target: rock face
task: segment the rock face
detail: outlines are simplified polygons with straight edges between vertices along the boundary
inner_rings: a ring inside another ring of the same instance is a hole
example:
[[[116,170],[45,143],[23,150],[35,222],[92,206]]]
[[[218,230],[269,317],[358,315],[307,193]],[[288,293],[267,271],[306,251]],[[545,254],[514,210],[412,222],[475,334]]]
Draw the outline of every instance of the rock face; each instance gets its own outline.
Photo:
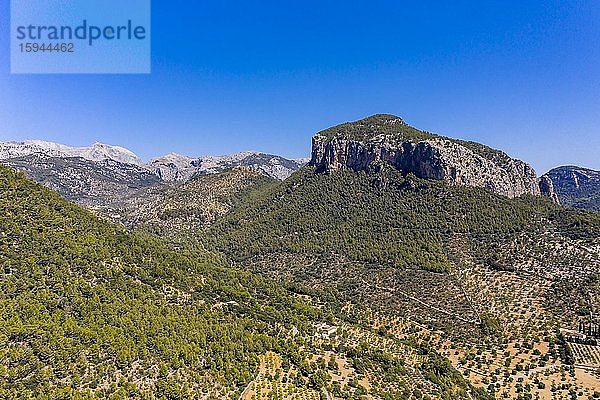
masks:
[[[540,191],[542,195],[550,198],[554,203],[560,204],[560,200],[555,190],[553,182],[551,178],[547,175],[543,175],[539,180]]]
[[[193,158],[175,153],[171,153],[164,156],[156,158],[147,163],[146,167],[162,179],[168,181],[187,181],[195,174],[197,167],[196,160]]]
[[[377,172],[386,163],[406,173],[412,173],[421,178],[445,181],[452,184],[486,188],[499,194],[513,198],[525,194],[540,195],[541,191],[536,174],[533,168],[520,160],[512,159],[504,153],[476,143],[456,140],[435,135],[412,128],[399,118],[391,115],[376,115],[357,122],[340,125],[318,133],[313,137],[311,165],[319,172],[330,172],[337,169],[347,168],[357,171]]]
[[[551,182],[555,190],[557,197],[562,205],[572,207],[586,209],[592,211],[600,211],[600,171],[574,166],[561,166],[551,170],[540,178]]]

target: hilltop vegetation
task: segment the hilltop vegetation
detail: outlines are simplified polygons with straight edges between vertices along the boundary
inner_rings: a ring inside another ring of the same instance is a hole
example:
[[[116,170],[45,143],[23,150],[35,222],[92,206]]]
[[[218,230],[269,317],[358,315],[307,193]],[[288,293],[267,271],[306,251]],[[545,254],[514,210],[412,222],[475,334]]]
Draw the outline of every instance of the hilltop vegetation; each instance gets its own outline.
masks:
[[[398,142],[409,141],[416,142],[435,139],[444,139],[458,144],[469,149],[475,153],[500,165],[505,165],[511,158],[503,152],[473,141],[466,141],[438,135],[412,127],[405,122],[398,116],[386,114],[377,114],[357,121],[344,123],[324,130],[317,133],[316,136],[324,137],[329,140],[336,138],[366,142],[378,136],[384,136],[393,142]]]
[[[324,130],[317,133],[317,135],[332,139],[339,135],[345,138],[362,141],[366,141],[375,136],[380,135],[391,135],[401,140],[411,140],[415,141],[433,139],[436,135],[416,129],[407,124],[400,118],[394,115],[382,114],[377,114],[355,122],[348,122]]]
[[[121,200],[109,207],[100,208],[101,213],[122,224],[129,228],[141,230],[160,236],[183,238],[190,241],[199,228],[206,226],[230,210],[247,188],[270,183],[276,180],[263,174],[245,167],[238,167],[221,173],[198,175],[185,182],[154,186],[140,190],[136,195]]]

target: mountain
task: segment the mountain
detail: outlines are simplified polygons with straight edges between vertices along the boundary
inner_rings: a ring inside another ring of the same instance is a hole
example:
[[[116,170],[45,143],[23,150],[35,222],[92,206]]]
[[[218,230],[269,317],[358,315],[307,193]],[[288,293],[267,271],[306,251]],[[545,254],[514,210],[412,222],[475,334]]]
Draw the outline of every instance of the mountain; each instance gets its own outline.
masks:
[[[66,198],[83,205],[95,207],[127,208],[127,204],[132,204],[144,193],[161,193],[168,190],[174,184],[184,183],[197,176],[213,174],[238,167],[248,168],[266,176],[278,179],[284,179],[305,164],[307,160],[289,160],[279,156],[255,152],[245,152],[223,156],[209,156],[194,158],[173,153],[152,160],[146,164],[132,152],[121,147],[97,143],[91,146],[77,148],[50,142],[36,140],[21,142],[0,142],[0,161],[11,167],[25,172],[28,176],[54,190]]]
[[[378,115],[321,131],[314,135],[311,162],[282,181],[241,165],[221,172],[212,163],[203,164],[208,174],[196,173],[200,160],[171,154],[163,163],[173,163],[173,176],[189,167],[193,171],[188,180],[165,181],[138,188],[95,211],[126,226],[131,232],[93,216],[19,175],[0,167],[8,182],[0,190],[0,265],[13,280],[0,279],[1,309],[7,310],[0,320],[0,360],[25,359],[26,368],[0,363],[0,399],[28,390],[26,397],[54,396],[53,390],[89,389],[98,397],[188,398],[205,389],[201,398],[376,399],[593,398],[599,389],[600,348],[592,340],[574,341],[581,324],[599,323],[596,310],[600,309],[600,214],[564,207],[552,199],[554,183],[546,176],[538,180],[530,166],[488,146],[443,137],[412,128],[396,116]],[[90,338],[73,335],[73,321],[103,335],[75,349],[92,348],[84,356],[89,368],[75,354],[60,352],[63,341],[77,345]],[[49,389],[27,379],[50,367],[58,364],[62,374],[53,368]],[[48,307],[58,315],[54,320],[33,312],[35,324],[21,316],[31,314],[28,303],[36,310]],[[53,270],[51,290],[43,268]],[[49,349],[43,346],[49,336],[56,337]],[[26,288],[15,303],[14,290]],[[41,326],[35,320],[61,322]],[[221,164],[230,166],[245,155]],[[64,311],[72,319],[61,320]]]
[[[135,196],[139,189],[162,184],[160,178],[143,167],[135,164],[122,163],[109,158],[95,161],[80,157],[50,156],[40,153],[35,153],[9,159],[3,161],[4,164],[17,170],[25,172],[28,176],[61,194],[65,198],[83,205],[92,206],[103,206]]]
[[[241,166],[250,168],[277,179],[284,179],[307,163],[308,159],[299,159],[291,160],[275,155],[251,151],[219,156],[190,157],[174,153],[155,158],[146,164],[136,155],[129,150],[121,147],[98,143],[88,147],[71,147],[56,143],[39,140],[31,140],[22,142],[0,142],[0,160],[5,160],[37,154],[48,157],[61,158],[73,158],[78,157],[90,161],[99,161],[112,160],[124,164],[130,164],[147,168],[165,181],[185,181],[196,175],[215,173]]]
[[[33,179],[56,191],[66,198],[83,205],[95,207],[111,204],[115,201],[132,196],[138,189],[160,184],[160,178],[145,168],[143,161],[132,152],[122,147],[96,143],[88,147],[71,147],[55,143],[36,140],[21,142],[0,142],[0,162],[11,167],[24,172]]]
[[[63,398],[117,397],[190,398],[189,392],[201,386],[207,395],[222,397],[249,381],[262,352],[279,348],[276,329],[311,329],[306,318],[311,313],[307,307],[267,281],[223,267],[218,257],[207,253],[174,251],[156,239],[129,233],[62,199],[57,194],[0,165],[0,265],[0,328],[1,354],[0,397]],[[222,307],[217,304],[233,301],[238,307]]]
[[[468,259],[484,270],[521,271],[554,279],[563,275],[577,281],[593,275],[595,262],[600,262],[597,245],[600,234],[600,217],[584,212],[562,208],[536,191],[537,180],[526,164],[479,144],[447,141],[446,146],[468,146],[459,152],[466,156],[455,163],[441,150],[431,147],[429,160],[409,151],[431,143],[420,144],[422,140],[445,140],[417,130],[390,116],[376,116],[365,120],[341,125],[316,134],[313,140],[313,158],[310,164],[284,181],[271,181],[249,186],[243,197],[226,213],[206,229],[213,246],[254,271],[288,277],[316,285],[353,281],[347,287],[353,288],[362,281],[376,280],[371,285],[416,285],[414,280],[398,283],[399,270],[408,277],[417,271],[435,280],[442,281],[464,266]],[[495,185],[476,185],[493,177],[485,171],[478,175],[470,163],[486,166],[482,154],[487,154],[486,160],[495,160],[489,168],[517,174],[511,167],[517,166],[527,172]],[[440,174],[452,167],[464,180],[455,180]],[[558,255],[545,254],[549,245],[569,248]],[[432,294],[432,304],[448,300],[446,292]],[[542,261],[522,265],[524,254]],[[472,320],[477,321],[482,312],[472,314]],[[515,197],[526,186],[531,190]],[[464,308],[475,311],[465,303],[456,310]],[[577,255],[588,254],[582,259]]]
[[[124,148],[100,143],[96,143],[88,147],[71,147],[56,143],[38,140],[31,140],[22,142],[0,142],[0,160],[4,160],[36,154],[41,154],[47,156],[61,158],[68,158],[79,157],[91,161],[113,160],[124,164],[143,165],[143,161],[131,151]]]
[[[362,120],[333,127],[318,133],[313,138],[313,150],[310,164],[320,171],[330,172],[337,169],[346,168],[354,170],[377,171],[386,163],[405,173],[413,173],[420,178],[442,180],[454,184],[485,188],[509,197],[517,197],[525,194],[540,195],[540,189],[536,174],[532,167],[522,161],[513,159],[502,152],[477,143],[457,140],[439,136],[413,128],[397,116],[380,114]]]
[[[552,182],[559,200],[563,205],[571,207],[581,208],[593,211],[600,211],[600,171],[574,166],[563,166],[552,169],[544,176]]]
[[[403,340],[377,333],[363,323],[362,311],[357,308],[341,313],[319,298],[297,293],[270,279],[229,267],[220,254],[181,248],[176,249],[156,237],[130,232],[99,218],[13,170],[0,165],[0,394],[0,398],[141,398],[145,399],[290,398],[359,398],[367,394],[375,399],[433,396],[445,399],[491,399],[485,390],[474,388],[453,368],[449,361],[414,333]]]
[[[163,236],[180,237],[184,235],[192,235],[201,227],[208,225],[229,211],[233,205],[238,203],[240,198],[244,197],[245,191],[252,187],[266,184],[276,180],[254,170],[246,167],[236,167],[225,172],[197,175],[184,182],[171,184],[153,185],[137,191],[134,195],[124,197],[98,210],[113,220],[133,229],[139,229]]]
[[[209,156],[194,158],[173,153],[152,160],[148,163],[147,167],[153,171],[164,180],[171,181],[185,181],[196,175],[209,174],[221,172],[236,167],[246,167],[276,179],[282,180],[286,178],[304,165],[306,161],[301,159],[297,160],[290,160],[279,156],[266,154],[257,152],[242,152],[223,156]]]
[[[372,313],[371,325],[398,338],[410,334],[405,321],[413,321],[423,335],[429,335],[431,345],[450,359],[453,365],[473,383],[499,398],[552,398],[567,397],[570,390],[591,395],[598,390],[599,377],[580,368],[567,377],[559,371],[570,369],[573,362],[597,368],[598,347],[586,345],[582,348],[566,343],[561,332],[571,332],[591,317],[600,306],[600,215],[566,208],[539,194],[538,181],[527,165],[483,145],[440,138],[415,129],[389,116],[376,117],[340,126],[315,134],[311,163],[282,182],[272,181],[249,186],[236,204],[197,233],[207,247],[225,254],[238,267],[288,284],[303,294],[328,293],[328,301],[341,307],[364,307]],[[507,178],[494,183],[491,170]],[[564,377],[566,386],[547,390]],[[460,180],[444,174],[454,167]],[[475,168],[478,164],[487,168],[480,172]]]

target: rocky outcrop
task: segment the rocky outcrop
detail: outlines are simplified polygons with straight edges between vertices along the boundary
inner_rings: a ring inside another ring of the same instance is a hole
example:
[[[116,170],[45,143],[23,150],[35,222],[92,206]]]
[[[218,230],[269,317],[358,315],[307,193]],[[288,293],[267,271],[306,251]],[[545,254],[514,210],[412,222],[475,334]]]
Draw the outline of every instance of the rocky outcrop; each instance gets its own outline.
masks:
[[[560,204],[559,198],[555,190],[554,185],[551,179],[548,175],[543,175],[539,180],[539,185],[541,194],[551,199],[554,203]]]
[[[356,171],[376,172],[384,165],[390,165],[406,173],[412,173],[421,178],[445,181],[451,184],[485,188],[499,194],[513,198],[525,194],[540,195],[541,193],[536,174],[533,168],[520,160],[512,159],[502,152],[474,143],[460,141],[430,134],[410,128],[399,118],[394,119],[386,115],[379,119],[375,116],[366,120],[356,122],[358,127],[346,124],[319,133],[313,137],[311,165],[319,172],[330,172],[334,170],[346,168]],[[400,133],[394,134],[395,128]]]
[[[153,159],[145,165],[146,167],[157,175],[163,180],[168,181],[187,181],[197,173],[198,166],[197,159],[175,153],[171,153],[164,156]]]

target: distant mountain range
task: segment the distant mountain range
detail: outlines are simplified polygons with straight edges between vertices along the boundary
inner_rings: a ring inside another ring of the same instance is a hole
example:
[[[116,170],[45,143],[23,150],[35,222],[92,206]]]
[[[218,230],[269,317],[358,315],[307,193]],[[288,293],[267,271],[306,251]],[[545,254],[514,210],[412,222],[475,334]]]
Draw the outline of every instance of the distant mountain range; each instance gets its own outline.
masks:
[[[196,175],[220,172],[238,166],[245,166],[277,179],[284,179],[309,161],[305,159],[287,159],[283,157],[254,151],[248,151],[220,156],[212,156],[192,157],[174,153],[152,159],[150,162],[146,163],[134,153],[126,148],[100,143],[96,143],[87,147],[72,147],[61,144],[39,140],[30,140],[21,142],[0,142],[0,160],[6,160],[35,154],[57,158],[72,158],[76,157],[91,161],[113,160],[120,163],[140,166],[152,171],[163,180],[187,180]]]
[[[273,178],[283,180],[307,163],[309,159],[296,159],[292,160],[284,158],[280,156],[251,151],[247,151],[228,155],[218,156],[190,157],[174,153],[153,159],[145,167],[153,171],[164,180],[171,181],[187,181],[192,177],[198,175],[209,174],[221,172],[235,167],[244,166],[264,174]]]
[[[96,143],[88,147],[71,147],[56,143],[37,140],[20,142],[0,142],[0,161],[9,166],[22,171],[35,180],[58,192],[67,199],[91,206],[103,206],[135,196],[139,189],[167,185],[171,182],[185,182],[196,176],[216,173],[237,167],[245,167],[272,178],[283,180],[307,163],[308,159],[299,159],[291,160],[279,156],[250,151],[221,156],[190,157],[173,153],[153,159],[147,163],[131,151],[122,147]]]
[[[538,178],[534,170],[528,164],[481,144],[443,137],[411,127],[401,119],[392,115],[380,114],[355,122],[342,124],[317,133],[314,138],[311,158],[289,159],[280,156],[253,151],[246,151],[227,155],[194,157],[172,153],[145,162],[133,152],[123,147],[99,143],[86,147],[73,147],[41,140],[31,140],[20,142],[0,142],[0,162],[19,170],[69,199],[84,204],[94,206],[112,204],[115,199],[126,199],[136,195],[137,190],[171,182],[186,182],[196,176],[219,173],[237,167],[245,167],[271,178],[283,180],[309,162],[319,170],[330,172],[335,169],[344,168],[355,170],[377,170],[386,164],[422,178],[441,180],[460,185],[482,187],[513,198],[524,194],[543,195],[566,206],[600,212],[600,172],[578,166],[564,166],[555,168]]]
[[[100,161],[110,159],[121,163],[142,166],[143,162],[139,157],[129,150],[118,146],[113,146],[100,143],[96,143],[88,147],[73,147],[51,142],[39,140],[29,140],[22,142],[0,142],[0,160],[5,160],[35,154],[41,154],[45,156],[61,158],[78,157],[91,161]]]

